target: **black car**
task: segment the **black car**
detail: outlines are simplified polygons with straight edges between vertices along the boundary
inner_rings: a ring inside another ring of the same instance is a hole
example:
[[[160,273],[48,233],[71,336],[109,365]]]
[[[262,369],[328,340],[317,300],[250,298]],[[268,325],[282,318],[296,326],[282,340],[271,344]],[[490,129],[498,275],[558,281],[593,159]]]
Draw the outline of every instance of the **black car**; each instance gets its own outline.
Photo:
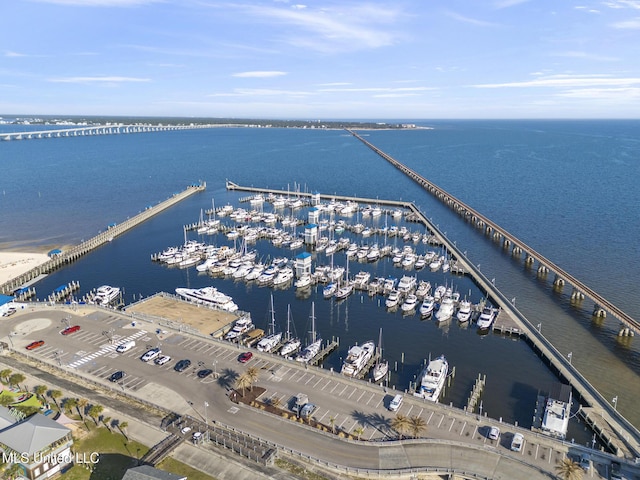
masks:
[[[201,369],[197,374],[198,377],[201,378],[205,378],[213,373],[213,370],[211,369]]]
[[[177,362],[174,368],[175,371],[180,372],[184,371],[186,369],[191,365],[191,361],[188,359],[184,359]]]
[[[126,373],[123,371],[115,371],[109,378],[109,380],[112,382],[116,382],[122,379],[126,376]]]

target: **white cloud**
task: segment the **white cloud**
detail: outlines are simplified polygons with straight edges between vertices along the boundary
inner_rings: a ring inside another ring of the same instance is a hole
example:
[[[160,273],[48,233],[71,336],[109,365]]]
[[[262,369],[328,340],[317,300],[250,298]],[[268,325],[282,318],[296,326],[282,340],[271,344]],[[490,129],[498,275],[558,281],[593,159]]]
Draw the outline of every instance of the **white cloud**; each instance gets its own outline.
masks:
[[[611,62],[620,61],[620,58],[616,57],[596,55],[596,54],[580,51],[568,51],[566,52],[559,52],[552,54],[552,56],[572,58],[579,58],[592,61],[602,61]]]
[[[206,96],[211,97],[244,97],[267,96],[294,96],[296,97],[313,95],[313,92],[301,91],[296,91],[273,89],[235,89],[231,92],[214,93]]]
[[[65,6],[76,6],[99,7],[127,7],[134,6],[157,3],[164,1],[165,0],[32,0],[37,2],[53,4]]]
[[[530,0],[502,0],[494,2],[495,9],[496,8],[500,9],[504,8],[507,8],[528,2]]]
[[[6,57],[16,58],[19,57],[27,57],[28,55],[16,52],[11,51],[7,51],[4,55]]]
[[[640,10],[640,0],[610,0],[603,2],[604,5],[611,8],[618,9],[628,8]]]
[[[243,72],[236,73],[232,75],[233,77],[246,78],[269,78],[287,75],[287,72],[277,71],[249,71]]]
[[[634,99],[640,99],[640,88],[636,87],[627,87],[625,88],[595,88],[573,89],[567,90],[558,94],[557,96],[572,98],[581,98],[590,99],[619,100],[625,102]]]
[[[361,87],[359,88],[324,88],[319,90],[322,92],[366,92],[364,93],[373,92],[386,92],[395,93],[418,92],[432,90],[435,88],[429,87],[395,87],[397,88],[389,87]]]
[[[494,23],[486,21],[464,16],[452,11],[445,11],[446,15],[460,22],[482,27],[494,27],[499,25]]]
[[[612,27],[618,29],[640,29],[640,18],[634,18],[636,19],[632,19],[618,22],[611,24]]]
[[[636,84],[640,84],[640,78],[615,78],[605,75],[552,75],[554,76],[543,77],[529,81],[505,83],[471,85],[477,88],[510,88],[555,87],[564,88],[573,87],[604,86],[628,86]]]
[[[117,83],[134,82],[148,82],[151,80],[147,78],[126,77],[120,76],[85,76],[83,77],[68,77],[52,78],[48,81],[55,83],[84,83],[88,84],[103,83],[109,83],[113,84]]]

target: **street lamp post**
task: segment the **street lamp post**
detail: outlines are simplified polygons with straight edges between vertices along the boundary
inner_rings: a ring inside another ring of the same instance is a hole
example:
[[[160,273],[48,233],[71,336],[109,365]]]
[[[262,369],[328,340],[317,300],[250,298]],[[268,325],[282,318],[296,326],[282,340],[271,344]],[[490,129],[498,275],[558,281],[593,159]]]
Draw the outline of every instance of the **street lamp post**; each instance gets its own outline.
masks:
[[[209,406],[208,402],[205,401],[204,403],[205,419],[206,432],[205,439],[206,442],[209,442],[209,431],[208,426],[207,407]]]
[[[618,396],[616,395],[617,396],[613,397],[612,401],[614,408],[615,411],[617,411],[617,406]]]
[[[537,328],[539,333],[541,333],[541,329],[542,323],[538,323],[540,324],[537,324]]]
[[[213,363],[214,371],[214,378],[217,378],[217,361],[216,359]]]
[[[571,364],[572,358],[572,352],[569,352],[567,356],[570,364]]]

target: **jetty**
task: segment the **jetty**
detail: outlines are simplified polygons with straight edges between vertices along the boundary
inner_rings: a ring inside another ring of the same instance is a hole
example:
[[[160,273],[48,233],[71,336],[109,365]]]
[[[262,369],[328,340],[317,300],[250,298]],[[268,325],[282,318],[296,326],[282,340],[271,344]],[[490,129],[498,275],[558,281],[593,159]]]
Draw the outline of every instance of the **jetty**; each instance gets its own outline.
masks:
[[[57,251],[51,255],[50,260],[0,285],[0,293],[9,294],[38,278],[56,270],[75,261],[94,250],[110,242],[147,220],[196,193],[206,190],[206,181],[201,183],[189,185],[186,189],[153,206],[148,207],[137,215],[118,224],[111,224],[103,231],[92,238],[77,245],[66,251]]]

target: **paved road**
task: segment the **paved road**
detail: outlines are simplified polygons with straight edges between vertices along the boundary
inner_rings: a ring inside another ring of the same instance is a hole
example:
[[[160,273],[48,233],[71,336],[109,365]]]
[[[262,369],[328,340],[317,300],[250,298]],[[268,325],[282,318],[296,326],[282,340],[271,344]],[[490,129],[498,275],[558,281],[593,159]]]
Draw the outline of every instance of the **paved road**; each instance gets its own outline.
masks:
[[[337,444],[335,435],[321,432],[250,407],[232,404],[227,396],[235,378],[247,367],[236,360],[242,350],[227,342],[192,336],[181,332],[157,331],[153,325],[139,323],[132,327],[130,320],[115,312],[82,309],[75,311],[57,309],[21,312],[0,324],[0,337],[17,332],[10,341],[19,353],[27,353],[24,347],[33,340],[45,339],[45,345],[29,353],[39,360],[47,362],[116,391],[123,391],[181,414],[233,426],[289,450],[352,469],[399,470],[431,467],[475,471],[488,478],[549,478],[556,463],[567,455],[578,455],[583,447],[567,444],[509,425],[406,395],[399,413],[408,416],[420,416],[428,426],[422,435],[430,439],[397,441],[397,436],[390,426],[394,415],[385,407],[396,392],[319,368],[309,367],[271,355],[255,352],[250,363],[262,372],[257,384],[267,390],[263,398],[277,398],[284,404],[298,392],[307,393],[311,401],[319,406],[313,417],[329,427],[333,418],[335,428],[347,432],[363,426],[362,439],[370,442],[344,441]],[[158,346],[173,359],[163,366],[142,362],[139,358],[147,349]],[[607,478],[608,457],[595,455],[594,467],[586,478]],[[525,448],[519,453],[509,451],[511,436],[516,430],[525,435]],[[136,347],[123,354],[115,353],[116,345],[129,338],[135,339]],[[193,364],[182,373],[174,371],[175,361],[188,357]],[[502,433],[498,442],[489,440],[486,434],[490,426],[499,426]],[[107,378],[118,369],[128,373],[123,381],[114,385]],[[59,335],[67,323],[81,325],[80,331],[68,336]],[[213,368],[217,377],[198,378],[197,373],[202,368]],[[104,405],[114,405],[112,400],[104,398]]]

